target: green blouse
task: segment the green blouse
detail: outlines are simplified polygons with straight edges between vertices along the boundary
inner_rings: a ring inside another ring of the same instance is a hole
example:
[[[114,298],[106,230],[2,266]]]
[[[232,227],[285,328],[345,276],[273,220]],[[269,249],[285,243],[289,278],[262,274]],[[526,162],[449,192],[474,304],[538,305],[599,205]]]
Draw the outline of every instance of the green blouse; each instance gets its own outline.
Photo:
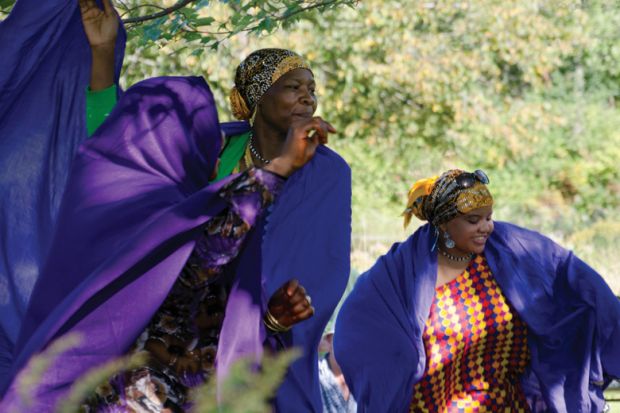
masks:
[[[91,136],[104,121],[114,107],[117,101],[117,91],[116,84],[106,89],[99,91],[92,91],[88,88],[86,94],[86,108],[88,136]],[[243,134],[229,137],[227,137],[220,155],[220,164],[217,176],[216,181],[225,178],[234,172],[245,152],[250,138],[250,133],[248,132]]]

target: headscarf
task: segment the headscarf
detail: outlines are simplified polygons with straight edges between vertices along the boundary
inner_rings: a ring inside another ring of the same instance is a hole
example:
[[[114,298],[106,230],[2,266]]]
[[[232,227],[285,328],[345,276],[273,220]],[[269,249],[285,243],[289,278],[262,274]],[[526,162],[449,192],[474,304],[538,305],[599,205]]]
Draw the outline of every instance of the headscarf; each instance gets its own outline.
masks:
[[[310,70],[308,65],[303,58],[294,52],[286,49],[269,48],[257,50],[249,55],[236,69],[235,85],[231,91],[230,98],[233,115],[239,120],[247,120],[251,118],[257,104],[266,91],[283,75],[295,69],[302,68]]]
[[[457,177],[468,172],[457,169],[445,171],[440,177],[435,176],[417,181],[413,184],[409,192],[407,207],[403,214],[405,227],[407,227],[413,214],[422,221],[428,221],[436,228],[440,225],[447,222],[460,215],[466,214],[473,210],[483,207],[493,205],[493,199],[486,185],[476,178],[474,185],[463,189],[457,182]]]

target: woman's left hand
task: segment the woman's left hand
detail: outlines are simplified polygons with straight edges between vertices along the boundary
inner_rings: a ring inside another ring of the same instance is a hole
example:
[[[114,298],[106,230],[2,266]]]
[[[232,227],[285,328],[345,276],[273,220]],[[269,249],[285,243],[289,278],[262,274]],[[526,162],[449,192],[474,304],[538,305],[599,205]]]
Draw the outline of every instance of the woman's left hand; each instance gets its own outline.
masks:
[[[314,313],[314,309],[311,304],[311,300],[310,296],[306,294],[304,287],[300,285],[297,280],[293,279],[288,281],[271,296],[268,305],[268,310],[275,319],[284,327],[289,328],[295,324],[310,318]]]

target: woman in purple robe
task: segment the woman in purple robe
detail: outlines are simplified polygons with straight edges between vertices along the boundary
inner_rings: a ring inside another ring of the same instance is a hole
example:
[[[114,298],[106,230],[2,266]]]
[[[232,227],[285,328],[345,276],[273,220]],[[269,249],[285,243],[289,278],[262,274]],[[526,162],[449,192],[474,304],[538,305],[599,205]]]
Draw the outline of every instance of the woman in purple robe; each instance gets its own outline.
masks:
[[[612,378],[620,377],[620,303],[599,275],[571,253],[540,234],[506,223],[492,220],[493,200],[487,186],[489,181],[485,173],[450,170],[441,175],[416,182],[411,189],[405,216],[405,227],[413,215],[428,222],[403,243],[398,243],[360,278],[339,312],[334,340],[335,354],[361,412],[500,412],[602,412],[604,408],[603,390]]]
[[[224,376],[232,362],[247,355],[259,362],[265,347],[275,351],[300,346],[303,355],[292,364],[273,401],[277,411],[320,411],[316,349],[323,329],[347,284],[350,240],[350,172],[344,160],[321,144],[334,129],[315,114],[314,77],[301,57],[283,49],[264,49],[249,56],[238,69],[233,104],[236,113],[248,122],[221,126],[227,137],[220,152],[221,136],[213,99],[201,78],[157,78],[138,83],[122,95],[94,136],[81,146],[73,164],[47,261],[34,289],[15,348],[10,374],[0,382],[4,407],[20,407],[15,378],[31,356],[65,333],[78,332],[89,339],[58,359],[33,393],[36,409],[50,410],[84,371],[129,351],[145,350],[151,355],[147,366],[116,376],[87,403],[92,410],[139,408],[183,410],[187,407],[187,389],[211,377],[215,362],[217,376]],[[99,12],[116,17],[108,1]],[[93,3],[81,2],[83,19]]]

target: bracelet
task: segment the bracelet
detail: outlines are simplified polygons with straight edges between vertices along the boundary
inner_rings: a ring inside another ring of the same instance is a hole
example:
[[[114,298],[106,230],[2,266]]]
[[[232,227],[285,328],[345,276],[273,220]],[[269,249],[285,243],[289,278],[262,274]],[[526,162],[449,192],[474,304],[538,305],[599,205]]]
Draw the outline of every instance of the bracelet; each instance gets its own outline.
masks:
[[[292,327],[287,327],[283,325],[271,314],[269,310],[267,310],[263,319],[263,321],[266,327],[270,330],[276,333],[280,333],[289,331]]]
[[[149,337],[148,337],[147,341],[151,340],[152,341],[157,341],[161,343],[167,348],[169,345],[166,339],[160,336],[151,336]]]

